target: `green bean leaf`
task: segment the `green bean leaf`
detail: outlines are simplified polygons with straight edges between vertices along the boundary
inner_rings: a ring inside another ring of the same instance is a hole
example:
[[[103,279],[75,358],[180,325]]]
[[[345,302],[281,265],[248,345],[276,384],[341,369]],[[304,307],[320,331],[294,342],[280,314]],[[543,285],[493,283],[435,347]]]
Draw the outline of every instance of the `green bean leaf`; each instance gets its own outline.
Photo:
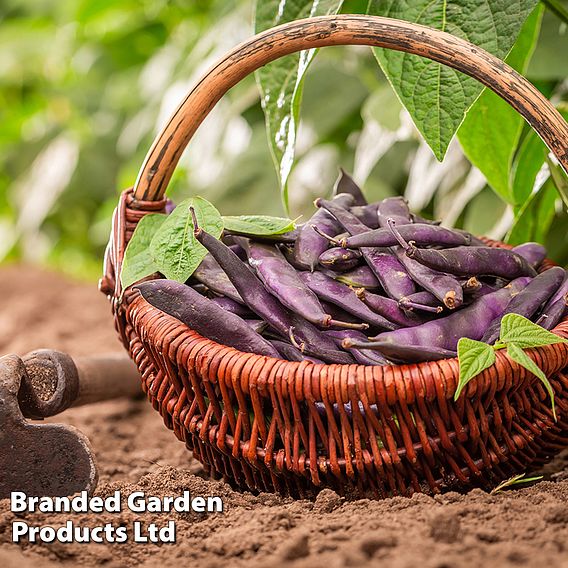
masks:
[[[125,252],[120,277],[123,290],[124,289],[145,277],[155,273],[159,270],[150,252],[150,243],[156,232],[166,219],[166,215],[160,214],[148,214],[140,220],[128,244]]]
[[[530,130],[525,136],[518,148],[512,165],[511,174],[511,200],[516,209],[517,219],[527,203],[531,198],[537,175],[543,164],[548,153],[548,149],[540,137],[534,131]]]
[[[280,235],[289,232],[295,229],[295,221],[290,219],[270,216],[256,215],[243,215],[241,216],[224,216],[223,219],[225,229],[230,232],[247,235],[256,235],[261,236]]]
[[[514,343],[518,348],[531,348],[561,343],[568,343],[567,340],[545,329],[522,316],[514,313],[510,313],[505,315],[501,321],[500,342],[508,344]]]
[[[554,193],[548,188],[535,189],[535,180],[544,163],[548,161],[551,177],[549,185],[557,189],[567,208],[568,206],[568,191],[566,179],[566,174],[547,158],[549,151],[547,147],[534,130],[529,129],[524,136],[517,150],[513,163],[511,173],[511,197],[515,212],[515,227],[512,231],[517,242],[524,242],[528,240],[542,240],[545,236],[555,211],[555,204]],[[544,224],[532,210],[544,208],[552,214],[548,225]],[[537,228],[541,236],[527,239],[523,233],[530,229],[531,223]],[[556,107],[564,119],[568,121],[568,104],[562,102]],[[545,96],[551,97],[552,92],[544,91]],[[536,193],[547,194],[536,197]],[[538,203],[544,197],[544,204]]]
[[[316,53],[316,49],[312,49],[289,55],[272,62],[255,72],[261,95],[261,101],[265,116],[270,148],[281,185],[283,204],[288,210],[287,182],[292,168],[295,151],[296,133],[298,127],[303,88],[306,72]],[[338,13],[344,0],[257,0],[255,8],[255,32],[260,32],[278,25],[298,19]]]
[[[458,137],[465,154],[471,162],[481,170],[491,187],[506,201],[510,203],[514,202],[511,195],[509,175],[513,159],[523,127],[523,120],[520,114],[490,89],[486,88],[468,112],[465,119],[458,132]],[[526,21],[515,44],[506,59],[506,63],[521,73],[525,71],[537,41],[543,9],[538,6]]]
[[[485,343],[467,338],[461,338],[458,343],[459,377],[458,386],[454,396],[454,400],[458,399],[467,384],[484,370],[490,367],[495,363],[496,357],[493,347]]]
[[[507,347],[507,352],[510,358],[525,368],[541,380],[550,397],[551,401],[552,410],[555,421],[557,420],[555,405],[554,391],[548,379],[544,373],[528,355],[515,343],[509,343]]]
[[[563,201],[566,208],[568,208],[568,176],[560,166],[548,157],[547,162],[549,167],[551,178],[555,186]]]
[[[554,220],[558,198],[558,193],[550,177],[542,186],[530,195],[523,205],[518,208],[515,213],[515,220],[512,227],[507,236],[506,243],[514,245],[532,241],[539,242],[544,242],[546,238],[550,227]]]
[[[449,144],[465,117],[467,111],[480,94],[483,88],[476,80],[453,69],[430,60],[402,52],[378,48],[374,52],[384,72],[421,133],[438,159],[442,160]],[[501,59],[505,57],[515,42],[525,20],[537,4],[537,0],[490,0],[483,2],[472,0],[412,0],[370,0],[367,12],[371,14],[401,19],[436,28],[464,39],[486,50]]]
[[[192,197],[181,202],[165,220],[152,239],[150,245],[150,253],[160,272],[170,279],[183,283],[188,279],[199,265],[207,253],[206,249],[196,240],[193,234],[193,224],[190,212],[190,207],[194,208],[200,227],[217,238],[221,236],[223,229],[223,220],[217,209],[209,202],[201,197]]]
[[[568,59],[566,56],[566,48],[559,49],[559,46],[564,46],[566,39],[566,23],[558,16],[550,10],[551,0],[544,0],[543,1],[547,8],[543,20],[542,29],[537,48],[527,71],[527,76],[530,77],[532,82],[539,81],[540,85],[545,81],[563,81],[568,75]],[[567,5],[565,0],[552,0],[557,4],[564,2],[565,7]]]

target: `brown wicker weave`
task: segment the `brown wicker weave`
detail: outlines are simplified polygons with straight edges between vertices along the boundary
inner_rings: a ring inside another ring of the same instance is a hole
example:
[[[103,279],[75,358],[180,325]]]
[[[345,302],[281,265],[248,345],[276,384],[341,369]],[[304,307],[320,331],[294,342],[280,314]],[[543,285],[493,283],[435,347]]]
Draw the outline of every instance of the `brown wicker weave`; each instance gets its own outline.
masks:
[[[568,346],[562,344],[531,350],[530,355],[548,376],[556,394],[558,421],[554,423],[548,398],[540,382],[499,350],[496,364],[471,382],[457,403],[453,402],[459,366],[456,359],[410,365],[374,367],[359,365],[319,365],[291,362],[245,353],[207,340],[174,318],[158,310],[130,290],[123,294],[118,277],[126,244],[138,222],[145,214],[165,210],[164,191],[183,149],[209,111],[229,88],[260,66],[283,55],[302,49],[340,44],[360,44],[382,46],[428,57],[471,75],[506,99],[539,133],[564,167],[568,169],[568,126],[550,103],[528,82],[502,62],[477,47],[445,33],[409,23],[385,18],[346,15],[298,21],[262,33],[234,49],[199,81],[155,141],[142,168],[135,189],[124,192],[116,210],[100,288],[111,300],[118,333],[142,374],[142,386],[152,404],[175,433],[214,476],[222,476],[236,487],[306,496],[323,487],[380,497],[422,491],[435,493],[447,488],[490,487],[510,476],[542,464],[568,445]],[[554,330],[568,338],[568,319]],[[351,417],[342,405],[351,402]]]

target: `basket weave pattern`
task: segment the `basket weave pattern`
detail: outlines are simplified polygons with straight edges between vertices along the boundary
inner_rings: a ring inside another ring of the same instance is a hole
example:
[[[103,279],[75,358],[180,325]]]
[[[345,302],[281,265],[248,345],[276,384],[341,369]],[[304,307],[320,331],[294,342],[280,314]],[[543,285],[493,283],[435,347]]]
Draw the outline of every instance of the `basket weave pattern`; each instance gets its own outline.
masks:
[[[142,375],[142,386],[154,408],[212,476],[221,476],[238,488],[260,491],[274,491],[307,497],[323,487],[331,487],[343,493],[372,494],[378,497],[473,487],[491,487],[501,480],[544,463],[568,445],[568,345],[559,344],[531,350],[530,355],[548,376],[555,391],[558,421],[554,423],[549,400],[541,382],[499,350],[496,364],[470,383],[457,403],[452,402],[459,372],[457,359],[399,366],[373,367],[358,365],[317,365],[307,362],[297,363],[241,352],[204,338],[176,319],[154,308],[135,292],[127,292],[121,302],[114,301],[117,330]],[[135,202],[130,191],[124,193],[114,218],[115,237],[107,257],[107,270],[101,289],[110,296],[115,285],[117,245],[121,251],[142,215],[162,209],[164,202]],[[553,331],[568,338],[568,318]],[[350,403],[351,412],[345,409],[344,403]]]

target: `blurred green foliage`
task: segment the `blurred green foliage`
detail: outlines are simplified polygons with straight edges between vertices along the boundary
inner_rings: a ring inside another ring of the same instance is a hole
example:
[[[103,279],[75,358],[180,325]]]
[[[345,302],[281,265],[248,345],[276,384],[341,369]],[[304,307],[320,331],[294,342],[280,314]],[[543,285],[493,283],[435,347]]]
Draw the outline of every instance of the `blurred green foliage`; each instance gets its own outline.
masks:
[[[253,32],[251,0],[73,0],[3,0],[0,10],[0,259],[39,262],[83,278],[94,279],[100,275],[102,256],[110,228],[110,217],[120,191],[132,185],[152,139],[192,84],[210,63]],[[309,212],[313,198],[329,192],[340,165],[353,172],[372,200],[390,194],[406,194],[415,209],[474,231],[502,237],[512,228],[513,212],[486,184],[484,178],[469,165],[455,139],[443,164],[436,161],[403,110],[367,48],[329,48],[322,51],[307,74],[294,170],[288,179],[292,215]],[[232,90],[217,106],[192,141],[177,170],[169,192],[174,200],[197,194],[207,197],[225,215],[251,213],[282,215],[278,184],[267,142],[264,119],[254,78],[250,77]],[[566,100],[568,68],[566,26],[548,11],[526,76],[558,104]],[[557,261],[568,264],[568,221],[557,200],[543,213],[543,203],[550,203],[550,181],[545,181],[522,212],[539,220],[530,233],[544,240]],[[366,1],[344,1],[342,12],[365,12]],[[530,151],[530,138],[526,138],[525,151]],[[526,127],[520,140],[529,135]]]

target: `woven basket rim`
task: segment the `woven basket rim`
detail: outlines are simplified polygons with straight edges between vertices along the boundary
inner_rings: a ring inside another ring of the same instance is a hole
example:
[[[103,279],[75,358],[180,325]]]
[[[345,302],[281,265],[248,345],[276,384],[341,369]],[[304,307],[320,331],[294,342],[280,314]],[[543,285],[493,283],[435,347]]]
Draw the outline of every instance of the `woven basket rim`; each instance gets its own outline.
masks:
[[[392,364],[381,366],[374,366],[355,363],[351,364],[339,364],[313,363],[309,361],[296,362],[268,356],[245,352],[204,337],[183,322],[155,307],[145,300],[140,293],[131,290],[127,292],[129,305],[128,311],[138,312],[143,311],[160,317],[152,318],[151,326],[163,330],[172,326],[181,327],[180,335],[185,332],[189,339],[194,339],[200,344],[200,348],[221,349],[238,356],[241,363],[240,368],[248,364],[254,367],[257,361],[265,360],[271,367],[283,363],[288,372],[278,374],[284,379],[288,378],[292,381],[299,371],[309,367],[321,377],[322,370],[331,368],[343,370],[348,378],[352,369],[365,369],[365,380],[387,379],[386,373],[392,373],[395,383],[401,380],[400,387],[406,387],[405,382],[411,383],[415,378],[436,377],[440,380],[446,398],[452,398],[457,387],[459,368],[458,357],[418,363]],[[510,358],[506,351],[499,349],[496,353],[496,364],[482,372],[469,383],[462,393],[467,397],[475,390],[481,396],[493,387],[496,393],[507,388],[508,381],[499,376],[501,384],[495,384],[492,378],[487,380],[500,361],[505,362],[510,369],[509,376],[521,376],[530,382],[537,381],[537,377],[529,373],[526,369]],[[560,343],[526,350],[529,355],[533,354],[544,361],[549,360],[552,353],[559,348],[566,351],[564,359],[568,359],[568,345]],[[551,331],[568,340],[568,316]],[[449,365],[456,370],[450,375],[441,371],[440,360]],[[547,376],[562,369],[566,365],[561,365],[557,368],[543,370]],[[333,394],[328,392],[328,397],[331,402],[347,402],[351,400],[335,400]],[[521,379],[513,388],[521,388],[525,383]],[[437,398],[440,392],[433,392],[433,398]],[[138,315],[134,312],[132,320],[136,321]],[[161,278],[152,277],[148,279],[156,280]],[[191,349],[197,352],[197,345]]]
[[[233,357],[239,357],[239,368],[265,360],[271,369],[278,364],[284,367],[278,375],[288,377],[292,382],[296,376],[301,377],[308,367],[314,372],[320,381],[320,390],[335,400],[335,393],[331,394],[324,389],[329,370],[333,369],[332,377],[338,374],[345,378],[344,401],[350,400],[347,394],[352,376],[358,381],[359,374],[350,372],[353,368],[363,373],[366,381],[379,381],[394,404],[398,398],[412,399],[421,392],[430,400],[441,397],[448,399],[453,398],[459,379],[459,365],[457,357],[419,363],[395,364],[383,366],[371,366],[360,364],[316,364],[308,361],[296,362],[244,352],[206,338],[176,318],[154,307],[131,287],[122,291],[118,277],[122,256],[129,238],[125,233],[125,216],[127,211],[142,216],[149,212],[161,212],[167,201],[155,202],[138,201],[134,196],[133,188],[123,191],[114,219],[113,234],[114,251],[106,257],[106,272],[101,289],[112,300],[115,310],[130,312],[134,307],[137,312],[152,313],[158,317],[150,317],[154,337],[161,337],[165,328],[179,328],[179,332],[187,332],[204,347],[217,352],[224,350]],[[531,383],[539,379],[509,357],[505,350],[497,350],[496,363],[469,382],[464,391],[464,396],[471,397],[474,392],[480,396],[489,391],[497,392],[521,389],[527,379]],[[537,360],[539,366],[547,376],[560,370],[568,364],[568,344],[555,344],[528,350]],[[568,315],[552,331],[561,337],[568,338]],[[512,249],[512,245],[485,237],[480,237],[488,246]],[[546,258],[541,265],[541,272],[557,264]],[[156,273],[143,280],[154,280],[164,278]],[[565,362],[557,367],[550,364],[550,360]],[[509,368],[507,373],[499,373],[498,368]],[[125,314],[133,323],[137,316]],[[257,383],[260,378],[251,373],[252,380]],[[512,382],[512,377],[521,377],[519,381]],[[311,375],[313,385],[315,379],[312,371]],[[122,329],[123,340],[126,340]]]

